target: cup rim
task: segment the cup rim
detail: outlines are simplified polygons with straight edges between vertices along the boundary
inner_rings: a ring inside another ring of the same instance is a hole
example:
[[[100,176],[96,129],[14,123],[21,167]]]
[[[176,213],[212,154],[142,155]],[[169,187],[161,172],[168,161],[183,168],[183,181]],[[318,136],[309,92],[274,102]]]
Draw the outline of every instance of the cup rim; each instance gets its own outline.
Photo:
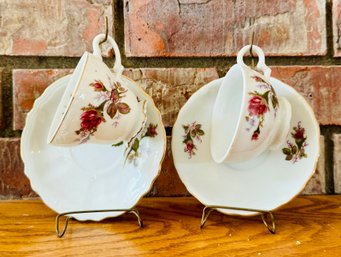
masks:
[[[76,94],[79,89],[80,85],[80,81],[81,81],[84,75],[85,69],[88,63],[91,53],[85,51],[80,60],[78,64],[82,63],[81,64],[81,66],[77,65],[77,66],[70,76],[67,86],[62,97],[63,100],[64,96],[68,93],[67,89],[71,83],[73,75],[74,76],[75,76],[75,72],[79,66],[80,68],[80,74],[77,79],[77,81],[74,86],[72,90],[71,95],[67,103],[67,105],[63,114],[61,118],[58,123],[58,125],[54,127],[53,133],[51,132],[52,126],[51,126],[49,134],[48,135],[48,140],[47,140],[49,144],[53,142],[57,135],[66,117],[69,112],[73,102]],[[56,112],[57,114],[58,109],[59,109],[62,102],[60,102],[60,105],[58,105]],[[55,121],[56,117],[53,118],[52,125]]]
[[[212,157],[215,162],[220,163],[224,162],[225,160],[228,156],[231,150],[235,143],[235,139],[240,129],[241,118],[243,114],[243,111],[245,107],[246,90],[245,77],[246,77],[245,72],[245,67],[242,65],[238,64],[234,64],[229,70],[224,77],[221,83],[221,86],[217,94],[212,113],[216,112],[219,103],[218,102],[219,95],[223,94],[222,93],[221,88],[228,86],[229,86],[230,82],[228,77],[232,75],[230,74],[236,70],[239,70],[241,73],[243,81],[241,87],[242,85],[242,95],[240,109],[238,114],[237,123],[233,132],[233,135],[231,139],[229,144],[224,144],[224,154],[223,154],[217,158],[217,156],[213,154],[212,139],[211,142],[211,153]],[[213,128],[213,124],[217,123],[216,118],[215,120],[214,115],[212,115],[211,122]],[[211,133],[211,139],[214,135],[214,133]]]

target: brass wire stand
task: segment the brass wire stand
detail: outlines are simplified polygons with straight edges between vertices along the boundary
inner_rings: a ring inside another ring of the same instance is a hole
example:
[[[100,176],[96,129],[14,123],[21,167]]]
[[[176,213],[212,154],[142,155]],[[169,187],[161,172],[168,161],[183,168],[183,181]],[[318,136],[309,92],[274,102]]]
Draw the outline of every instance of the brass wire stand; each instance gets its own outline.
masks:
[[[205,206],[203,209],[201,221],[200,228],[203,228],[208,218],[212,211],[219,209],[235,210],[248,211],[261,213],[260,214],[263,222],[271,234],[275,234],[276,233],[276,229],[275,220],[273,213],[270,211],[261,210],[257,209],[241,208],[234,207],[228,206]],[[267,220],[267,216],[269,216],[271,221],[271,225],[269,224]]]
[[[139,213],[137,209],[114,209],[110,210],[92,210],[78,211],[74,211],[61,213],[56,216],[55,226],[55,230],[56,234],[59,238],[63,237],[67,229],[69,222],[70,218],[71,220],[73,218],[68,215],[80,214],[89,213],[95,213],[114,212],[125,212],[134,214],[137,218],[139,227],[143,228],[144,225]],[[61,217],[65,217],[65,223],[61,231],[60,228],[60,221]]]

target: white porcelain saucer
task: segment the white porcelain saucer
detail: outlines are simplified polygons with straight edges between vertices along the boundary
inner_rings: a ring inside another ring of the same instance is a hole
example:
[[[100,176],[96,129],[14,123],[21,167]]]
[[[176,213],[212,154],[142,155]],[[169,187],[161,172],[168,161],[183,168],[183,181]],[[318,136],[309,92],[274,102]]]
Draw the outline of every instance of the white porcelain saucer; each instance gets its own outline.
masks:
[[[181,109],[173,129],[172,149],[175,166],[182,180],[189,192],[205,205],[226,206],[269,211],[278,208],[289,201],[302,191],[314,172],[319,155],[319,126],[311,108],[302,96],[291,87],[272,77],[271,82],[278,95],[286,97],[292,106],[293,114],[290,127],[290,133],[280,149],[275,151],[268,151],[253,160],[236,164],[218,164],[213,161],[210,152],[210,127],[211,115],[217,93],[223,79],[215,80],[203,87],[194,94]],[[246,211],[220,209],[218,210],[226,214],[253,215],[258,213]]]
[[[65,89],[70,76],[65,76],[48,87],[35,103],[26,120],[26,125],[22,133],[21,146],[21,153],[25,166],[25,173],[30,180],[32,187],[49,207],[59,213],[73,211],[89,210],[128,209],[133,207],[143,195],[149,191],[160,170],[166,147],[166,136],[160,113],[154,104],[152,98],[127,78],[123,78],[126,83],[130,83],[133,90],[140,100],[147,100],[147,124],[145,130],[140,134],[138,151],[128,151],[124,145],[117,146],[94,144],[87,143],[72,147],[59,147],[46,144],[46,140],[52,119]],[[104,218],[118,216],[124,212],[111,212],[109,213],[99,213],[79,214],[72,216],[79,220],[100,220]],[[157,125],[155,132],[153,125]],[[146,136],[141,139],[142,134]]]

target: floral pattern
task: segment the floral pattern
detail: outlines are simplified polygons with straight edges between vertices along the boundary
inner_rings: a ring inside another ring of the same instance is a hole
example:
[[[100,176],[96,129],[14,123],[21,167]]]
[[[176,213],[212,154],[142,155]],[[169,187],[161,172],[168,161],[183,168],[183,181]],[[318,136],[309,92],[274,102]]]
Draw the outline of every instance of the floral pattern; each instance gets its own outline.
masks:
[[[297,126],[293,127],[293,131],[291,132],[291,136],[294,140],[294,142],[292,142],[288,140],[287,143],[287,147],[283,148],[282,151],[286,156],[285,160],[294,162],[295,163],[301,159],[303,158],[307,158],[307,154],[305,153],[305,149],[308,145],[309,144],[305,141],[307,140],[307,136],[305,136],[305,128],[302,127],[301,122],[298,122]]]
[[[250,98],[248,102],[248,114],[245,118],[249,125],[247,131],[253,130],[252,133],[251,140],[258,140],[264,120],[265,115],[270,109],[270,102],[272,107],[275,111],[275,115],[278,108],[278,101],[277,96],[272,86],[260,77],[258,76],[253,76],[252,78],[259,83],[255,86],[264,91],[264,92],[257,91],[249,92]]]
[[[183,128],[185,133],[183,136],[184,139],[183,142],[185,144],[184,151],[186,153],[188,153],[189,159],[191,159],[193,155],[197,154],[196,153],[197,148],[194,142],[195,141],[201,143],[202,141],[201,137],[206,134],[205,133],[202,129],[202,125],[195,122],[192,123],[187,125],[183,125]]]
[[[150,137],[153,138],[157,136],[158,135],[157,128],[158,126],[159,125],[150,123],[147,128],[147,129],[144,134],[141,135],[143,136],[132,138],[128,144],[128,145],[125,151],[125,161],[127,161],[127,159],[130,163],[136,160],[136,159],[139,155],[140,142],[146,137]],[[113,145],[114,146],[119,146],[123,144],[123,141]]]
[[[126,89],[122,87],[120,83],[118,82],[111,83],[111,90],[107,90],[104,84],[99,80],[96,80],[88,85],[93,88],[96,93],[97,91],[97,100],[102,102],[97,106],[90,104],[87,106],[80,109],[83,111],[80,118],[81,121],[79,130],[75,131],[76,135],[80,135],[80,142],[85,142],[96,132],[98,127],[102,122],[106,122],[104,115],[104,111],[108,114],[110,118],[115,120],[113,126],[117,127],[120,115],[128,114],[130,112],[130,108],[128,104],[123,102],[122,101],[127,91]]]

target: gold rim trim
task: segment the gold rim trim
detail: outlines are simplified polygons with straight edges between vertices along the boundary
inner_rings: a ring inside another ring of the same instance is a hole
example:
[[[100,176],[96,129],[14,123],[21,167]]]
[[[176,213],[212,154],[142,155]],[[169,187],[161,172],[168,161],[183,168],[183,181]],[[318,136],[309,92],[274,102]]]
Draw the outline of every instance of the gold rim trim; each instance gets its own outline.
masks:
[[[63,115],[62,118],[59,123],[53,134],[52,138],[49,141],[49,143],[52,143],[55,139],[57,135],[57,134],[62,126],[63,123],[66,118],[67,114],[69,113],[70,109],[71,106],[74,101],[76,93],[78,90],[80,86],[80,82],[84,75],[86,66],[89,61],[90,54],[89,52],[85,52],[86,56],[86,59],[82,67],[81,73],[78,79],[77,80],[76,86],[73,91],[67,105],[66,110]],[[70,76],[70,78],[66,87],[68,86],[72,76],[72,73],[63,77]],[[57,111],[59,106],[59,104],[57,107]],[[64,95],[65,94],[63,94],[62,99]],[[61,104],[61,103],[62,102],[58,103]]]

